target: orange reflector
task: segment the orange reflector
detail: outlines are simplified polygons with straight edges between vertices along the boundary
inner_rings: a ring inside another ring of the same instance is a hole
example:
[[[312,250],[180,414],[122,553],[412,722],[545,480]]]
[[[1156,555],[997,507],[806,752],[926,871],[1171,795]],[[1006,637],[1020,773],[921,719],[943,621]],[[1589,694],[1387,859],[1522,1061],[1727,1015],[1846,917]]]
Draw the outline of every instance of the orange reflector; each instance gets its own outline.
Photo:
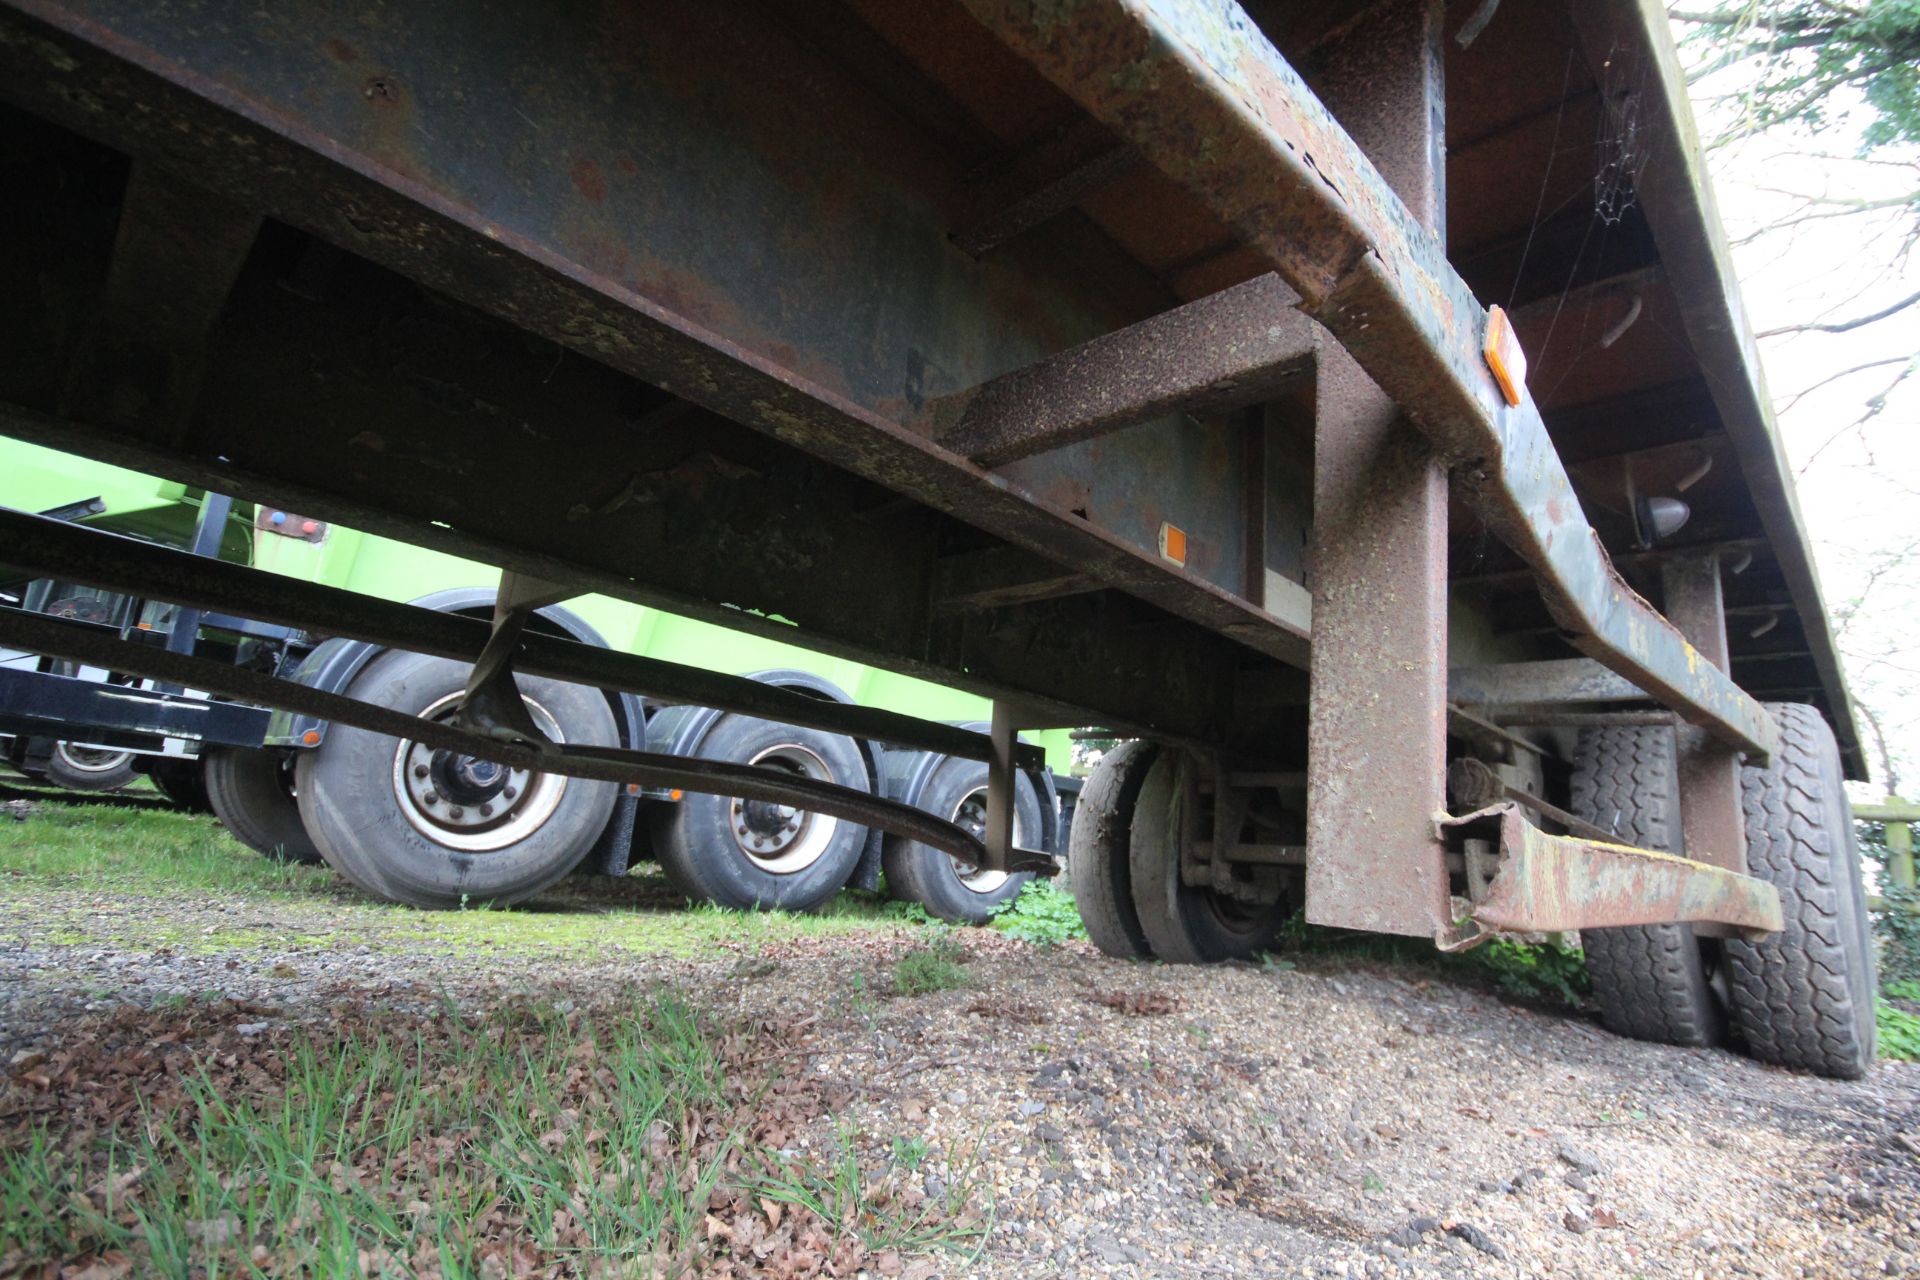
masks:
[[[677,802],[683,798],[683,792],[679,789],[672,789],[669,794],[670,800]]]
[[[1484,357],[1508,404],[1517,407],[1522,402],[1527,366],[1527,359],[1508,317],[1502,306],[1490,306],[1483,350]]]
[[[1158,548],[1162,557],[1183,568],[1187,560],[1187,536],[1184,530],[1163,521],[1160,527],[1158,539]]]
[[[136,629],[147,631],[152,630],[152,625],[148,622],[143,621],[135,624]]]
[[[303,733],[302,738],[303,743],[308,746],[313,746],[318,744],[321,740],[321,735],[318,730],[309,729]]]
[[[637,796],[641,793],[642,789],[640,785],[631,783],[626,785],[626,793],[630,796]]]

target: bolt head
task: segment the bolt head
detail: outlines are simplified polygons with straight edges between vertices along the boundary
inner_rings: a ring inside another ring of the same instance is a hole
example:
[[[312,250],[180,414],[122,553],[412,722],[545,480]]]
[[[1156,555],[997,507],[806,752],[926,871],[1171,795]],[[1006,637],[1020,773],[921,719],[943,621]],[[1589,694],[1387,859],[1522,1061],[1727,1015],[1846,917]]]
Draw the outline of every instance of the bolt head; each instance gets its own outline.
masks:
[[[450,818],[457,820],[464,817],[464,810],[462,806],[455,805],[450,807],[448,812]]]
[[[482,818],[491,817],[493,810],[491,804],[484,803],[479,806],[479,813]]]
[[[414,766],[413,773],[417,779],[424,779],[428,777],[430,772],[429,768],[424,764],[418,764]]]
[[[422,795],[422,802],[430,806],[439,803],[439,798],[436,792],[429,790]]]
[[[516,787],[509,785],[504,788],[502,794],[503,798],[510,801],[516,798],[518,792]]]

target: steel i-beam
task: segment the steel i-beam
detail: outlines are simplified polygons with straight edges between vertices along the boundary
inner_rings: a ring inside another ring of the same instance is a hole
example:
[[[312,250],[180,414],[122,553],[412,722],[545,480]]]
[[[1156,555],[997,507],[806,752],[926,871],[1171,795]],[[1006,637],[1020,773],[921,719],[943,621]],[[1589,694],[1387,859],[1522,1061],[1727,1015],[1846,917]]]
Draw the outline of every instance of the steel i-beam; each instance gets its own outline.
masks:
[[[1445,808],[1447,482],[1432,447],[1353,358],[1323,335],[1316,380],[1313,536],[1314,642],[1310,666],[1306,911],[1310,921],[1332,926],[1433,937],[1448,923],[1449,887],[1444,851],[1429,819]],[[1443,181],[1438,145],[1444,110],[1442,64],[1436,50],[1442,15],[1438,0],[1391,0],[1323,48],[1320,84],[1331,105],[1431,231],[1440,230]]]
[[[1325,326],[1434,443],[1482,520],[1534,570],[1549,608],[1574,645],[1731,746],[1765,756],[1778,740],[1773,718],[1711,663],[1702,663],[1679,631],[1623,582],[1593,533],[1530,395],[1509,407],[1480,357],[1485,311],[1446,259],[1442,240],[1429,232],[1248,15],[1232,0],[1092,0],[1068,7],[1046,0],[964,0],[982,23],[1161,170],[1201,199],[1301,295],[1301,309]]]

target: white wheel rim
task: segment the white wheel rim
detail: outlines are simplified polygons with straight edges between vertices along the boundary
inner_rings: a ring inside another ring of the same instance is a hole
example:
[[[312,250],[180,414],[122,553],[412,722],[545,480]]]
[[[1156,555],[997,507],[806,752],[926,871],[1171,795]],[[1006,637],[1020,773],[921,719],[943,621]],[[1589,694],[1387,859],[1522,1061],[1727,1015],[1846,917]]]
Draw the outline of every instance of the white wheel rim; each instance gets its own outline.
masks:
[[[401,740],[394,753],[391,780],[394,797],[404,817],[415,830],[445,848],[472,853],[495,852],[519,843],[540,830],[557,809],[568,787],[567,776],[517,769],[433,749],[411,740]],[[523,699],[537,727],[557,744],[566,741],[553,715],[531,697]],[[432,704],[420,715],[433,720],[450,720],[464,694],[455,691]]]
[[[763,801],[748,801],[732,798],[727,813],[729,831],[737,848],[754,866],[776,875],[793,875],[810,868],[822,858],[837,834],[838,818]],[[784,743],[764,749],[749,760],[748,764],[782,769],[804,777],[827,782],[839,781],[821,755],[798,743]]]
[[[133,752],[81,746],[66,742],[56,743],[54,752],[67,768],[79,773],[104,775],[124,767],[132,760]]]
[[[981,786],[961,797],[949,816],[950,820],[980,839],[985,839],[987,787]],[[959,859],[949,857],[955,873],[962,886],[977,894],[986,895],[999,891],[1011,877],[1006,871],[984,869]],[[1013,845],[1022,848],[1028,847],[1027,834],[1016,802],[1013,827]]]

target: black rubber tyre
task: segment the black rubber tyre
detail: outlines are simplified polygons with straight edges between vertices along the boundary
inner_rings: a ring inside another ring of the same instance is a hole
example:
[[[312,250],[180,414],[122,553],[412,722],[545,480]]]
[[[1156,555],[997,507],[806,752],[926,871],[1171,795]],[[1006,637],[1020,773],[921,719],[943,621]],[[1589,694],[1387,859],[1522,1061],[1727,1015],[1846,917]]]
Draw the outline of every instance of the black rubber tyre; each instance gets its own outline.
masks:
[[[1091,941],[1106,954],[1122,958],[1145,958],[1152,954],[1134,905],[1130,859],[1131,830],[1139,794],[1160,749],[1154,743],[1137,740],[1124,742],[1105,753],[1083,789],[1071,828],[1068,855],[1068,874],[1076,905]]]
[[[263,855],[276,860],[305,864],[319,864],[323,859],[304,823],[292,790],[291,764],[282,753],[262,749],[217,748],[208,750],[200,762],[206,792],[212,812],[235,838]]]
[[[688,898],[742,910],[763,909],[806,911],[817,908],[845,886],[860,861],[868,829],[840,818],[690,791],[679,803],[649,805],[654,852],[670,882]],[[730,713],[718,719],[699,746],[699,757],[786,769],[863,791],[872,790],[864,756],[851,738]]]
[[[1190,763],[1183,753],[1168,751],[1154,763],[1139,794],[1132,822],[1130,856],[1133,898],[1137,916],[1154,955],[1167,963],[1202,964],[1247,957],[1272,945],[1286,916],[1280,904],[1264,907],[1251,906],[1181,882],[1180,853],[1188,817]]]
[[[341,724],[333,724],[321,746],[298,755],[295,790],[301,815],[326,862],[357,887],[384,899],[429,908],[510,904],[526,899],[561,879],[578,865],[607,826],[619,792],[615,783],[516,771]],[[468,664],[391,650],[375,659],[351,682],[348,695],[393,710],[436,718],[451,716],[465,687]],[[517,681],[537,725],[557,740],[574,745],[616,746],[620,740],[607,698],[591,688],[523,675]]]
[[[149,759],[147,766],[147,775],[157,789],[180,810],[191,813],[211,813],[212,809],[202,762],[198,759],[174,758]]]
[[[992,918],[997,908],[1017,898],[1032,874],[987,873],[963,866],[952,857],[915,841],[890,835],[883,842],[883,869],[889,889],[898,897],[921,903],[931,915],[956,923],[981,924]],[[936,768],[919,797],[917,807],[983,834],[988,767],[984,762],[949,757]],[[1016,777],[1014,844],[1031,848],[1043,826],[1040,800],[1030,778],[1023,773]]]
[[[1581,941],[1596,1003],[1606,1026],[1615,1033],[1654,1042],[1699,1047],[1720,1044],[1726,1036],[1726,1006],[1712,979],[1722,964],[1717,943],[1696,938],[1690,925],[1679,924],[1581,930]],[[1577,740],[1571,791],[1571,812],[1613,834],[1622,843],[1667,852],[1680,852],[1682,840],[1674,730],[1667,726],[1622,726],[1582,729]]]
[[[1854,825],[1844,787],[1838,750],[1830,727],[1814,708],[1799,704],[1773,704],[1769,708],[1781,727],[1780,745],[1768,768],[1747,767],[1741,772],[1750,873],[1774,884],[1781,897],[1784,931],[1760,943],[1726,942],[1733,1020],[1753,1057],[1763,1061],[1844,1079],[1860,1078],[1873,1061],[1878,1041],[1874,1005],[1877,977]]]
[[[57,742],[46,763],[46,776],[49,781],[70,790],[94,792],[115,791],[132,784],[138,777],[134,753],[81,746],[65,742]]]

